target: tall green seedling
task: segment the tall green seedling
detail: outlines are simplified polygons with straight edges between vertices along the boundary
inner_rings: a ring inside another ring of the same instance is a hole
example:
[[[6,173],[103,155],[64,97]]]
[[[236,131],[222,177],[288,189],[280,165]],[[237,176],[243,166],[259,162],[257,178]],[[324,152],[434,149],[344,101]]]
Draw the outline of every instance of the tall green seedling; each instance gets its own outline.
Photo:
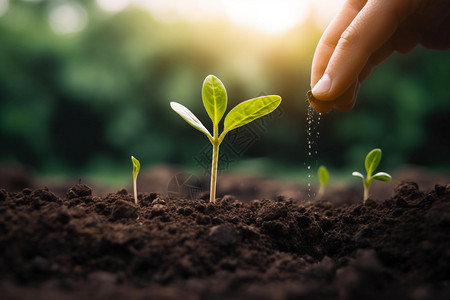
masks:
[[[140,168],[140,162],[133,156],[131,156],[131,158],[133,166],[133,182],[134,198],[136,206],[138,204],[137,193],[137,178]]]
[[[324,167],[323,165],[318,168],[318,175],[320,187],[318,193],[318,198],[320,198],[324,195],[325,189],[326,184],[327,184],[329,179],[329,175],[328,171],[325,166]]]
[[[281,96],[272,95],[259,97],[242,102],[231,110],[226,116],[224,122],[224,128],[221,134],[219,134],[219,123],[222,119],[225,113],[227,106],[227,95],[226,90],[223,84],[218,78],[213,75],[209,75],[204,79],[202,90],[202,96],[203,104],[213,124],[213,133],[211,134],[194,114],[184,106],[175,102],[170,103],[171,108],[193,127],[205,134],[210,141],[213,147],[211,174],[210,197],[210,202],[215,203],[219,147],[228,132],[244,125],[275,110],[281,102]]]
[[[387,173],[383,172],[379,172],[373,175],[372,174],[378,166],[381,160],[382,154],[382,150],[377,148],[372,150],[368,153],[365,159],[365,168],[367,174],[365,178],[361,173],[357,172],[353,172],[352,175],[362,178],[364,189],[364,194],[363,205],[369,197],[369,190],[372,180],[384,181],[385,182],[389,181],[393,178]]]

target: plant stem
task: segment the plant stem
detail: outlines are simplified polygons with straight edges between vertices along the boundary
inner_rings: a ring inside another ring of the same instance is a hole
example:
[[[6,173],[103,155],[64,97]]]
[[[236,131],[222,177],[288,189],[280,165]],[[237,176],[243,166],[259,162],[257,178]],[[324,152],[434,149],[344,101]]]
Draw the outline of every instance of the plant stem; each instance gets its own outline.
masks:
[[[210,196],[210,201],[211,203],[215,203],[216,190],[217,176],[218,156],[219,148],[219,144],[217,140],[214,140],[213,147],[212,165],[211,172]]]
[[[213,136],[210,140],[212,144],[213,148],[212,162],[211,173],[210,194],[210,203],[215,203],[217,177],[218,158],[219,148],[219,147],[223,139],[223,135],[219,137],[218,128],[218,124],[213,124]]]
[[[363,204],[364,206],[369,197],[369,193],[370,181],[368,180],[364,180],[363,182],[364,188],[364,193]]]
[[[137,205],[138,204],[137,191],[137,183],[136,181],[138,180],[134,179],[133,181],[134,195],[135,204]]]
[[[322,195],[323,197],[325,191],[325,187],[324,186],[320,186],[317,196],[318,199],[322,198]]]

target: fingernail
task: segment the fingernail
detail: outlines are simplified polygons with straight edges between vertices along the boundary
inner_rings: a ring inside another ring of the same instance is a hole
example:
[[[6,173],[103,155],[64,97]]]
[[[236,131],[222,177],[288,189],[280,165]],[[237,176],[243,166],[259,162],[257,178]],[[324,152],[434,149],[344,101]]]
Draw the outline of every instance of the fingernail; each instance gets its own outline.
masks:
[[[321,78],[312,89],[312,92],[314,96],[319,96],[325,94],[327,94],[331,87],[331,80],[328,74],[324,74]]]

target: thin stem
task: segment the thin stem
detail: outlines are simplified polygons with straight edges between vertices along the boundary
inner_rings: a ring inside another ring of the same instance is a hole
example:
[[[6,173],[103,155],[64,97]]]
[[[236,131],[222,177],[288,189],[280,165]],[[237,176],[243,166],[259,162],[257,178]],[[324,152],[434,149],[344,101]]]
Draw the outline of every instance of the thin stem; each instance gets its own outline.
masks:
[[[216,190],[217,177],[218,157],[219,150],[219,146],[221,142],[218,131],[218,124],[213,124],[213,138],[211,141],[213,148],[212,162],[211,173],[210,194],[210,201],[211,203],[215,203]]]
[[[211,203],[215,203],[216,190],[217,176],[218,157],[219,147],[219,143],[215,142],[213,144],[212,169],[211,170],[211,175],[210,194],[210,201]]]
[[[371,181],[369,178],[368,180],[364,180],[363,182],[364,188],[364,195],[363,204],[364,206],[369,197],[369,193],[370,181]]]
[[[317,197],[319,199],[323,197],[325,190],[325,186],[323,186],[321,185],[318,192]]]
[[[135,202],[136,206],[138,204],[137,191],[137,181],[135,178],[133,181],[134,197]]]

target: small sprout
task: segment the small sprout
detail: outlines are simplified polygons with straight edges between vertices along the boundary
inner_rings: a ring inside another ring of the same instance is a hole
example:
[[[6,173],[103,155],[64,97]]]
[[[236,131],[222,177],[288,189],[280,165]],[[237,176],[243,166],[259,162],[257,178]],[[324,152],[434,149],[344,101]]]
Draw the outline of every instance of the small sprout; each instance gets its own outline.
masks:
[[[136,206],[138,204],[137,193],[137,178],[140,168],[140,162],[133,156],[131,156],[131,158],[133,166],[133,182],[134,198]]]
[[[171,108],[183,118],[189,124],[206,135],[210,141],[213,147],[211,176],[210,197],[210,202],[215,203],[219,146],[228,132],[244,125],[275,110],[281,102],[281,97],[274,95],[259,97],[242,102],[231,110],[226,116],[224,122],[224,129],[219,136],[219,124],[225,113],[227,106],[227,94],[224,85],[218,78],[213,75],[209,75],[204,79],[202,90],[202,94],[203,104],[213,124],[213,135],[208,131],[201,122],[191,111],[181,104],[174,102],[170,103]]]
[[[318,175],[320,186],[317,197],[320,198],[324,195],[325,189],[325,187],[329,179],[329,174],[325,166],[321,165],[318,170]]]
[[[391,180],[393,178],[388,173],[382,172],[375,173],[372,177],[372,174],[375,170],[379,164],[381,159],[382,153],[381,149],[376,148],[376,149],[371,150],[368,154],[365,159],[365,166],[367,177],[365,178],[361,173],[357,172],[352,173],[353,176],[361,177],[363,182],[364,190],[364,196],[363,205],[369,197],[369,190],[371,183],[373,179],[386,182]]]

